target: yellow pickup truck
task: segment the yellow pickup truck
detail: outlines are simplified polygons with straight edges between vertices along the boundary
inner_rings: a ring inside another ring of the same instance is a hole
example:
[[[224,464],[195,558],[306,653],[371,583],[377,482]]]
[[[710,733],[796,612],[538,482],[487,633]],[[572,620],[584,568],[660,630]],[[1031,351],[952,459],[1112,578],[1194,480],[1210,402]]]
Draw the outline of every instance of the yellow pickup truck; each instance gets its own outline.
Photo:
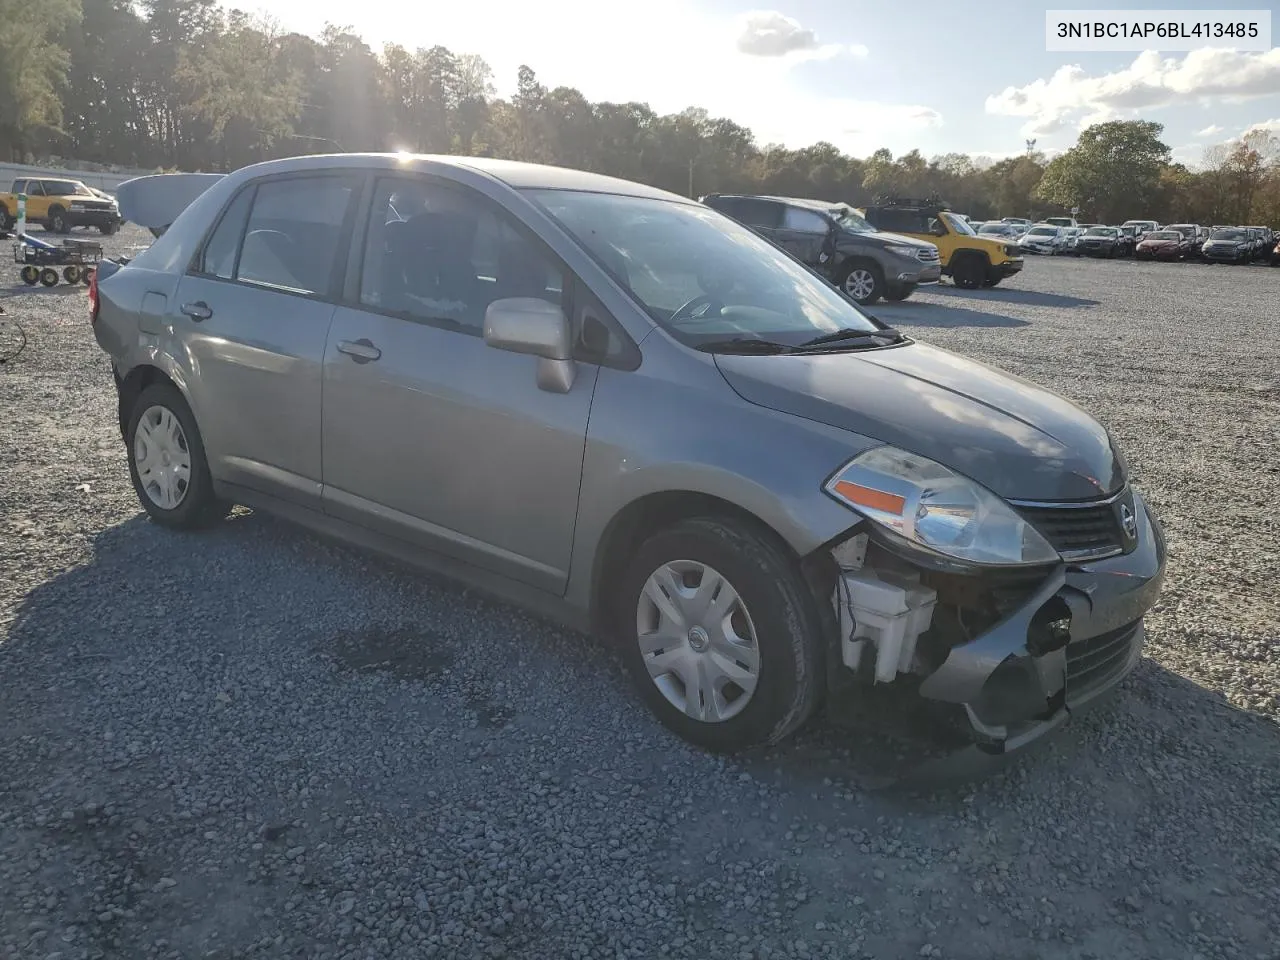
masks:
[[[122,222],[115,200],[100,191],[95,191],[79,181],[62,178],[15,178],[9,193],[0,193],[0,231],[10,231],[18,218],[18,194],[26,194],[26,218],[28,223],[41,225],[48,231],[64,235],[77,226],[96,227],[104,235],[115,234]]]

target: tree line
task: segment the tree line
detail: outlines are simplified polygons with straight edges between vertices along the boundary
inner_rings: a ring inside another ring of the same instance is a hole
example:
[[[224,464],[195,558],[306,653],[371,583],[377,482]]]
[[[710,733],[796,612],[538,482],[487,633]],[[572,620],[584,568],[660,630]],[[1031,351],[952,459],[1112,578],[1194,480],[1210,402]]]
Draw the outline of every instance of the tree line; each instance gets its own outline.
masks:
[[[0,157],[23,163],[64,159],[150,169],[226,171],[260,160],[303,153],[397,150],[494,156],[565,165],[637,180],[687,195],[741,191],[839,200],[857,205],[885,195],[940,197],[971,217],[1045,216],[1080,207],[1082,219],[1115,222],[1134,217],[1209,223],[1280,223],[1280,170],[1276,138],[1263,131],[1208,150],[1197,170],[1173,161],[1159,123],[1120,120],[1089,127],[1074,147],[1050,160],[1034,150],[992,162],[955,152],[926,159],[917,149],[896,157],[885,148],[858,159],[825,142],[798,149],[757,142],[749,128],[696,107],[661,116],[644,103],[590,102],[574,87],[547,88],[528,65],[520,67],[514,95],[497,97],[491,69],[482,58],[438,46],[411,48],[392,43],[377,52],[349,28],[330,26],[314,38],[205,0],[0,0]]]

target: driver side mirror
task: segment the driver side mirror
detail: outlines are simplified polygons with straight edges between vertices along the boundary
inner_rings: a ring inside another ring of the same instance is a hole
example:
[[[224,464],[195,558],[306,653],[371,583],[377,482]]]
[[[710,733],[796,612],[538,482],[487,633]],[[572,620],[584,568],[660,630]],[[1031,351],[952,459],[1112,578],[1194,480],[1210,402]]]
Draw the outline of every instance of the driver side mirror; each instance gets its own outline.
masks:
[[[568,320],[560,307],[543,299],[522,297],[494,300],[486,309],[483,333],[486,344],[497,349],[538,357],[537,386],[549,392],[567,393],[572,387],[576,377],[576,365],[572,357],[572,334]]]
[[[946,226],[939,221],[935,223],[929,232],[932,235],[940,237],[946,236],[948,232]]]

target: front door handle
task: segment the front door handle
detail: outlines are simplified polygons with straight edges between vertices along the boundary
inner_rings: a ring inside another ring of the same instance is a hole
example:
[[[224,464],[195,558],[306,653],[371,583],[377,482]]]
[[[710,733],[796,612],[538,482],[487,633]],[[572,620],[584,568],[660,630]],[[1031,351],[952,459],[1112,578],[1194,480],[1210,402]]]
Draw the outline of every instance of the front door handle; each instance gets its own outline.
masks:
[[[370,340],[363,338],[355,341],[339,341],[337,347],[338,351],[351,357],[356,363],[366,363],[380,359],[381,351]]]
[[[208,319],[214,314],[212,310],[203,300],[190,303],[186,303],[181,306],[181,313],[198,322]]]

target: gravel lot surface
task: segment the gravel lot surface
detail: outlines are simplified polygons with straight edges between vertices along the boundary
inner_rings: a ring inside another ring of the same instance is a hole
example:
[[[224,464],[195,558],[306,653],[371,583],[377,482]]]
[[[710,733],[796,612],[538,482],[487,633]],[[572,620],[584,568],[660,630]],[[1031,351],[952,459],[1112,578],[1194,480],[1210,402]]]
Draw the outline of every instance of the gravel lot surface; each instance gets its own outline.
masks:
[[[1075,723],[1045,749],[976,784],[919,794],[867,791],[864,774],[897,740],[840,709],[781,751],[729,761],[686,748],[650,719],[611,653],[599,644],[454,587],[315,540],[280,523],[243,511],[206,535],[175,535],[145,521],[129,484],[107,366],[88,329],[84,288],[26,291],[7,266],[0,301],[31,338],[25,353],[0,370],[0,958],[670,957],[1245,958],[1280,958],[1280,541],[1277,442],[1280,438],[1280,269],[1036,259],[1010,284],[974,294],[943,286],[875,312],[913,334],[1015,371],[1080,401],[1112,428],[1167,529],[1172,561],[1164,599],[1149,619],[1149,655],[1110,706]],[[109,242],[118,254],[146,239],[130,229]]]

